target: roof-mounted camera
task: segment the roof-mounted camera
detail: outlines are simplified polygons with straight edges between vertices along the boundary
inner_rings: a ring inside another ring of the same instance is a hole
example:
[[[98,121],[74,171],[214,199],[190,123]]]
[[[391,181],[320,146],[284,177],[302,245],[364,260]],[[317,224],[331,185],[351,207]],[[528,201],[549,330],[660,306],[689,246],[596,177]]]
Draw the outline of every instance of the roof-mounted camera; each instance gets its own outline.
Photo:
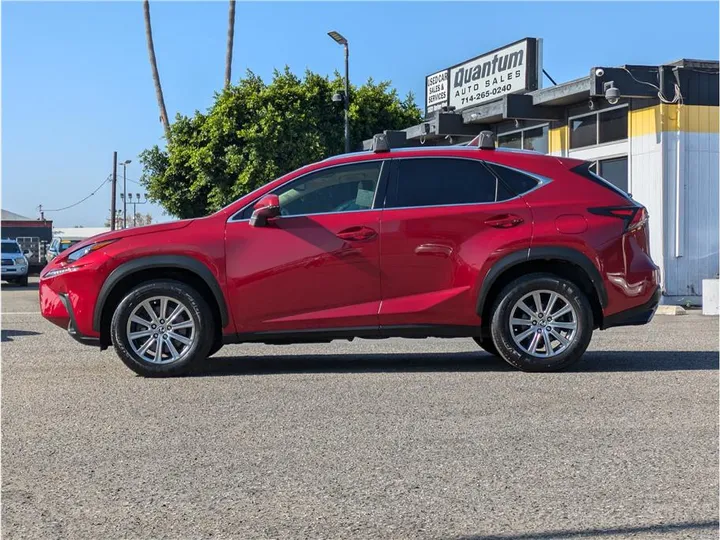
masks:
[[[489,150],[495,150],[495,137],[493,132],[489,130],[485,130],[480,132],[478,136],[478,149]]]

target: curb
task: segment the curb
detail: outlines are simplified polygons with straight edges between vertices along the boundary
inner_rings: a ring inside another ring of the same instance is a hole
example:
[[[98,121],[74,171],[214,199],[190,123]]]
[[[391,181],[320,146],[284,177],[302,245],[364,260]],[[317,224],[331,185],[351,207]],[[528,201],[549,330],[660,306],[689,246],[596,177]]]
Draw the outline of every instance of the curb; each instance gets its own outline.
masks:
[[[662,305],[657,307],[656,315],[671,315],[673,316],[686,315],[686,311],[683,307],[679,306],[671,305]]]

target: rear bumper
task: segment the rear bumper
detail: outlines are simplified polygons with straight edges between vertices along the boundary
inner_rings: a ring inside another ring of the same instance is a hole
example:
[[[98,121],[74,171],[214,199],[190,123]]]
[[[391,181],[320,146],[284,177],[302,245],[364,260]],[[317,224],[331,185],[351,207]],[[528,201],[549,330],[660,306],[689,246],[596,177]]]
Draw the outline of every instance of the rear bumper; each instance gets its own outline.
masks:
[[[658,285],[651,297],[646,303],[612,315],[606,316],[601,327],[603,330],[612,327],[642,325],[649,323],[653,317],[660,301],[661,295],[661,290]]]

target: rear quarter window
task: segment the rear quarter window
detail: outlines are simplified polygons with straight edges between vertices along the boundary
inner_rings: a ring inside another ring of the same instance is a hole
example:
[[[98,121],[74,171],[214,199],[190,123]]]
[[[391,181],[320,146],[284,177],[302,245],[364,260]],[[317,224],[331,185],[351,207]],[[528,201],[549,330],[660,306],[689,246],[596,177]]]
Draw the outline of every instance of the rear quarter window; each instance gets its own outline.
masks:
[[[507,188],[511,195],[508,197],[521,195],[528,192],[538,186],[539,182],[536,178],[517,170],[492,163],[487,163],[488,166]]]

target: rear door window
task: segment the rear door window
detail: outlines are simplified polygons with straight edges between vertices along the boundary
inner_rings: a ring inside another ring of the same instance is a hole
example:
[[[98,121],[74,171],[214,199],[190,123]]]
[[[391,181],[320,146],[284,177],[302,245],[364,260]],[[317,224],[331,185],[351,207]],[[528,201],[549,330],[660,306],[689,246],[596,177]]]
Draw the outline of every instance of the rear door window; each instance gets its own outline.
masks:
[[[478,160],[443,158],[429,158],[409,158],[396,160],[395,173],[391,179],[385,208],[397,208],[487,203],[496,202],[498,194],[498,182],[491,172]]]

